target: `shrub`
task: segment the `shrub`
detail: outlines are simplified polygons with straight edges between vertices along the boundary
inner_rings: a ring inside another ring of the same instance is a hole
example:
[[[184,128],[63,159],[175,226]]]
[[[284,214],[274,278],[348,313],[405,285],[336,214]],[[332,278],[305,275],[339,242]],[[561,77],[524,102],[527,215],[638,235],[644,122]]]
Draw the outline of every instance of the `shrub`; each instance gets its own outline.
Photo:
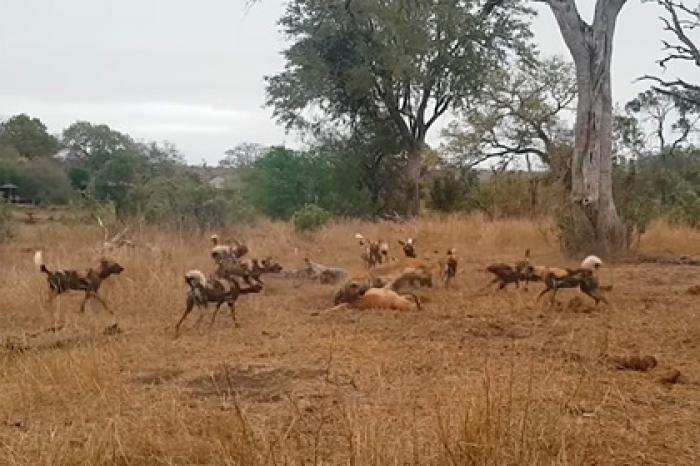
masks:
[[[370,197],[366,189],[362,189],[360,168],[357,160],[337,154],[292,151],[284,148],[274,148],[254,162],[253,166],[246,170],[244,177],[244,193],[254,207],[270,217],[278,219],[289,219],[298,210],[308,204],[314,204],[335,215],[356,216],[370,212]]]
[[[0,200],[0,242],[10,237],[10,218],[9,207],[4,202]]]
[[[19,196],[44,204],[66,204],[74,198],[75,193],[71,187],[69,180],[59,163],[51,159],[40,158],[27,161],[11,160],[5,159],[0,161],[0,184],[7,183],[12,183],[18,186]]]
[[[683,225],[684,224],[696,228],[700,225],[700,197],[697,192],[691,189],[686,189],[675,196],[673,207],[669,216],[670,220],[674,223]]]
[[[327,211],[320,207],[313,204],[307,204],[293,214],[292,221],[297,232],[309,232],[318,230],[327,223],[331,219],[331,215]]]
[[[131,191],[128,200],[128,214],[141,216],[147,223],[174,223],[181,227],[207,228],[224,226],[252,221],[254,217],[254,211],[243,199],[239,193],[231,190],[218,190],[203,182],[193,174],[183,173],[173,177],[165,176],[155,177]]]
[[[459,210],[470,210],[473,206],[473,201],[472,197],[479,185],[478,178],[474,172],[470,170],[462,170],[458,167],[448,167],[446,171],[436,177],[430,185],[429,194],[429,206],[433,209],[443,212],[453,212]]]

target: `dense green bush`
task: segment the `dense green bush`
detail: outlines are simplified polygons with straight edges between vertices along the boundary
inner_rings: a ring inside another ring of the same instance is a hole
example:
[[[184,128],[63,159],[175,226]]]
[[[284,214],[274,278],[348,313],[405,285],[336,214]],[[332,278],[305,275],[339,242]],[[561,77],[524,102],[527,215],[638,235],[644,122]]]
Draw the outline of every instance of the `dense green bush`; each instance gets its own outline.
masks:
[[[326,224],[331,219],[331,215],[327,211],[320,207],[313,204],[308,204],[295,212],[292,217],[292,221],[297,232],[309,232],[318,230]]]
[[[42,204],[65,204],[75,197],[75,193],[71,187],[69,180],[58,161],[45,158],[38,158],[30,160],[20,160],[0,159],[0,184],[11,183],[18,186],[18,192],[21,197],[37,201]]]
[[[6,240],[10,235],[10,217],[9,208],[4,202],[0,200],[0,242]]]
[[[700,226],[700,149],[688,149],[674,153],[674,156],[665,158],[650,156],[641,157],[637,160],[623,161],[615,167],[614,175],[616,203],[623,219],[629,225],[642,232],[650,221],[659,217],[664,217],[675,223],[696,227]]]
[[[452,212],[460,210],[470,210],[474,208],[475,196],[478,191],[479,185],[477,174],[470,170],[463,170],[458,167],[448,167],[435,177],[429,187],[429,207],[435,210],[443,212]]]
[[[270,217],[280,219],[290,219],[295,212],[308,204],[314,204],[334,215],[359,216],[372,211],[368,192],[363,188],[360,167],[356,160],[336,154],[305,152],[297,152],[282,148],[272,148],[269,152],[257,159],[244,175],[244,192],[251,205]]]

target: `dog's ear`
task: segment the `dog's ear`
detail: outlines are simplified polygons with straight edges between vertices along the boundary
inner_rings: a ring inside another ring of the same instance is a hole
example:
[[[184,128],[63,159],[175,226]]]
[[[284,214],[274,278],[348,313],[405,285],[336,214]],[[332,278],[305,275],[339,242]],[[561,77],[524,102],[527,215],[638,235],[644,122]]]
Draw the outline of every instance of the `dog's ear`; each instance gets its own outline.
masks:
[[[530,257],[530,250],[528,247],[525,252],[525,256],[524,254],[525,259],[529,259]]]
[[[407,244],[402,240],[398,240],[398,242],[401,246],[405,246]]]

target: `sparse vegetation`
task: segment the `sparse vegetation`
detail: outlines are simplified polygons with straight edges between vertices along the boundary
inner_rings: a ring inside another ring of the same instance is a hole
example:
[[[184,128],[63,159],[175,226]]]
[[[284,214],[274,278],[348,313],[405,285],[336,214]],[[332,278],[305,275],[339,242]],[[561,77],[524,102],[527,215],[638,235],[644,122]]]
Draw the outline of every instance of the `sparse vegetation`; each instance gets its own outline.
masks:
[[[236,304],[240,328],[233,328],[229,316],[223,314],[212,327],[192,328],[197,316],[185,322],[176,340],[173,328],[183,311],[187,288],[181,279],[186,270],[210,266],[208,233],[182,236],[176,231],[146,225],[138,235],[167,249],[170,258],[162,263],[138,252],[123,251],[115,256],[125,268],[120,278],[105,282],[101,292],[118,319],[118,330],[103,331],[115,322],[97,307],[81,315],[75,311],[82,295],[62,295],[61,309],[69,325],[57,333],[40,331],[52,325],[52,306],[45,301],[46,279],[33,268],[30,250],[41,245],[48,265],[68,267],[89,263],[102,235],[97,226],[66,226],[45,221],[47,211],[39,211],[36,225],[19,225],[16,240],[1,245],[0,294],[4,297],[0,323],[1,403],[5,410],[0,426],[1,464],[107,464],[124,463],[179,464],[232,462],[242,464],[298,463],[353,464],[466,464],[639,463],[694,464],[700,455],[695,439],[700,435],[700,400],[696,387],[698,355],[691,342],[700,331],[694,318],[696,297],[685,290],[700,279],[700,268],[667,265],[619,264],[601,272],[601,282],[614,285],[610,307],[595,308],[591,302],[578,303],[575,292],[560,291],[561,306],[535,305],[536,293],[513,290],[490,294],[476,293],[491,277],[482,270],[492,260],[512,260],[530,246],[536,263],[568,264],[532,223],[522,220],[485,221],[478,217],[425,218],[408,224],[333,222],[310,240],[282,221],[237,228],[237,236],[253,247],[253,256],[272,254],[286,267],[300,267],[306,254],[326,258],[354,273],[362,269],[353,235],[357,230],[396,243],[396,238],[417,237],[423,251],[457,246],[463,263],[451,288],[431,290],[420,311],[347,310],[314,316],[315,311],[331,306],[332,287],[309,282],[302,285],[270,276],[260,294],[242,296]],[[652,222],[640,248],[650,254],[682,254],[699,244],[698,231]],[[645,372],[625,368],[615,361],[642,360],[653,354],[659,365]],[[673,409],[658,409],[672,402]]]
[[[292,217],[292,222],[297,232],[310,232],[318,230],[327,223],[331,217],[329,213],[322,208],[312,204],[308,204],[296,211]]]
[[[10,234],[10,210],[7,204],[0,200],[0,242],[4,241],[9,238]]]

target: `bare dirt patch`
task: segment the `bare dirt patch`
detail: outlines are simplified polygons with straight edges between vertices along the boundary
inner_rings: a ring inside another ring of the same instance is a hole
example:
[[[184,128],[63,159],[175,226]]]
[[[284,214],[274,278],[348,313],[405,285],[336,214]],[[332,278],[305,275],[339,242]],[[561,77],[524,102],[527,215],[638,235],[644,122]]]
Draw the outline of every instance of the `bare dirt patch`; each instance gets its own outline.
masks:
[[[189,380],[186,385],[193,396],[204,397],[231,395],[236,395],[249,400],[266,403],[273,402],[278,402],[298,384],[316,381],[320,382],[327,371],[319,369],[252,366],[244,367],[235,367],[223,366],[211,374],[203,375]]]

